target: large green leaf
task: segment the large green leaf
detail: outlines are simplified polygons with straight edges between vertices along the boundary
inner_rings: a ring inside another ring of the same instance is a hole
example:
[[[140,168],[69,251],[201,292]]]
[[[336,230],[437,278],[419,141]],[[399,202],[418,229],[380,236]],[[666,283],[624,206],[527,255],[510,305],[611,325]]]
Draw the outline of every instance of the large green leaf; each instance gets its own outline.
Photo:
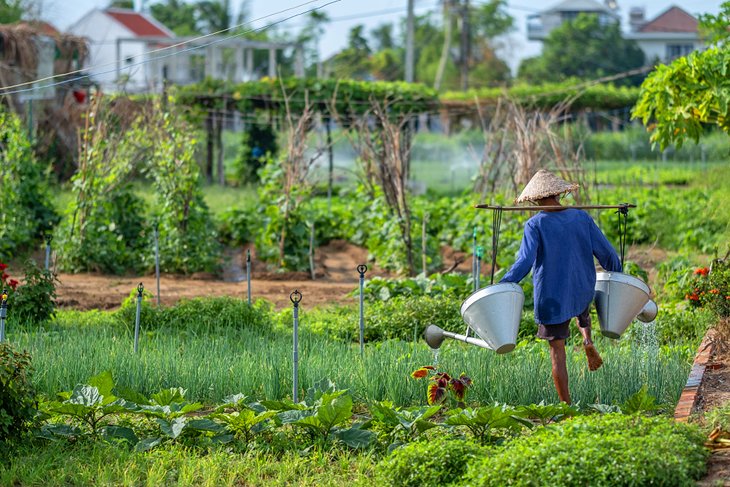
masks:
[[[656,403],[656,398],[648,393],[648,387],[645,383],[641,389],[627,399],[621,406],[621,411],[625,414],[631,414],[647,412],[653,412],[661,408]]]
[[[135,446],[135,451],[142,452],[147,451],[159,445],[164,440],[161,436],[156,438],[150,438],[144,439],[138,442]]]
[[[99,391],[96,387],[87,385],[77,385],[72,392],[70,399],[65,403],[81,405],[89,407],[98,406],[102,404],[103,398]]]
[[[132,402],[139,405],[150,405],[150,400],[136,390],[130,388],[125,386],[121,386],[117,385],[114,389],[116,396]]]
[[[319,421],[329,429],[349,421],[352,416],[352,412],[353,402],[352,397],[348,394],[341,394],[342,391],[334,391],[336,392],[323,394],[321,398],[321,404],[316,411],[316,416]]]
[[[133,446],[137,444],[139,440],[134,432],[131,428],[115,425],[107,425],[102,430],[102,435],[105,439],[109,440],[110,439],[123,440],[129,443],[130,446]]]
[[[369,446],[373,442],[377,435],[371,431],[354,428],[350,428],[348,429],[340,429],[335,432],[335,437],[352,448],[364,448]]]
[[[186,390],[178,387],[179,388],[172,388],[164,389],[150,396],[150,398],[155,404],[163,406],[170,405],[174,403],[181,403],[185,402],[185,396]]]
[[[188,421],[186,427],[193,430],[210,432],[220,434],[226,430],[225,426],[207,418],[200,419],[196,419]]]
[[[304,401],[306,405],[311,407],[315,405],[321,398],[323,394],[328,393],[332,393],[336,391],[336,388],[334,383],[328,379],[325,378],[315,383],[307,390]]]
[[[183,417],[178,417],[168,421],[161,418],[157,418],[156,420],[160,426],[162,432],[167,436],[175,440],[183,431],[187,423],[187,418]]]
[[[303,420],[305,418],[310,417],[315,413],[310,410],[287,410],[289,411],[284,411],[277,414],[278,418],[280,419],[283,424],[288,424]]]
[[[44,424],[36,434],[36,437],[42,438],[54,441],[63,438],[67,438],[77,436],[82,433],[78,427],[65,424],[47,423],[49,424]]]
[[[111,371],[107,370],[95,376],[91,377],[88,381],[88,385],[96,387],[98,391],[104,398],[113,396],[112,391],[114,387],[114,383],[113,378]]]

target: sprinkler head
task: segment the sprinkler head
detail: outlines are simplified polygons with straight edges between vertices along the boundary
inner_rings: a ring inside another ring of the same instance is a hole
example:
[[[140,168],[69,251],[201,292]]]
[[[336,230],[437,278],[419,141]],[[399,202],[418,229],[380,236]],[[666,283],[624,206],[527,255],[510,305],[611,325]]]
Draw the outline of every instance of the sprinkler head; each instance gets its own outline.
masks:
[[[425,330],[423,335],[425,340],[429,347],[435,350],[435,349],[439,349],[445,338],[444,334],[444,330],[439,327],[435,325],[429,325]]]

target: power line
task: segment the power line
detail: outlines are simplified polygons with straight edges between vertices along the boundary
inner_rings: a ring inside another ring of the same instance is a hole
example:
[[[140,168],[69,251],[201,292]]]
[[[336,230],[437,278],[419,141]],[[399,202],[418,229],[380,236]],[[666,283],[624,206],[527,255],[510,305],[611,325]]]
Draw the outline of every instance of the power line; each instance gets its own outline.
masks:
[[[129,65],[124,68],[141,65],[182,53],[202,48],[244,35],[265,30],[275,25],[280,24],[292,19],[324,8],[333,4],[338,3],[343,0],[330,0],[329,2],[317,7],[290,16],[262,27],[236,33],[198,46],[174,52],[169,55],[159,56]],[[18,88],[58,78],[81,73],[85,71],[117,64],[114,61],[71,71],[0,88],[0,95],[5,95],[37,90],[59,85],[92,76],[87,74],[68,80],[22,90],[8,91]],[[256,19],[239,24],[211,33],[188,39],[172,45],[149,51],[145,55],[153,54],[172,49],[238,28],[317,2],[319,0],[310,0],[305,2]],[[116,69],[96,74],[106,74],[117,71]]]

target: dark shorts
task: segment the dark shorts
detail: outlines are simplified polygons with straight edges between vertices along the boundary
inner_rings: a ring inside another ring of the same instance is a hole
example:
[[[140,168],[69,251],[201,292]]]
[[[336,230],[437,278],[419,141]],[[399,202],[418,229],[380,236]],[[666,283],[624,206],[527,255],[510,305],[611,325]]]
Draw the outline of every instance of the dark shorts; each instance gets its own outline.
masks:
[[[572,318],[562,323],[549,325],[538,324],[538,328],[537,337],[549,341],[562,339],[566,339],[570,337],[570,331],[569,326]],[[577,316],[578,325],[583,328],[591,326],[590,304],[584,311]]]

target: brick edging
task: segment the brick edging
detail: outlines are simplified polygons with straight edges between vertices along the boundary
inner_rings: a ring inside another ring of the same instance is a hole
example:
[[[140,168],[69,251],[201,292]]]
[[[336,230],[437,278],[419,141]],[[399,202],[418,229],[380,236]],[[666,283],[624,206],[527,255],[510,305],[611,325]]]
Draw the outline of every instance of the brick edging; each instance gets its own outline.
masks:
[[[677,421],[686,422],[688,419],[697,401],[697,396],[705,374],[706,367],[712,356],[714,351],[713,331],[711,328],[705,335],[700,345],[696,355],[686,384],[680,396],[679,401],[675,409],[674,418]]]

